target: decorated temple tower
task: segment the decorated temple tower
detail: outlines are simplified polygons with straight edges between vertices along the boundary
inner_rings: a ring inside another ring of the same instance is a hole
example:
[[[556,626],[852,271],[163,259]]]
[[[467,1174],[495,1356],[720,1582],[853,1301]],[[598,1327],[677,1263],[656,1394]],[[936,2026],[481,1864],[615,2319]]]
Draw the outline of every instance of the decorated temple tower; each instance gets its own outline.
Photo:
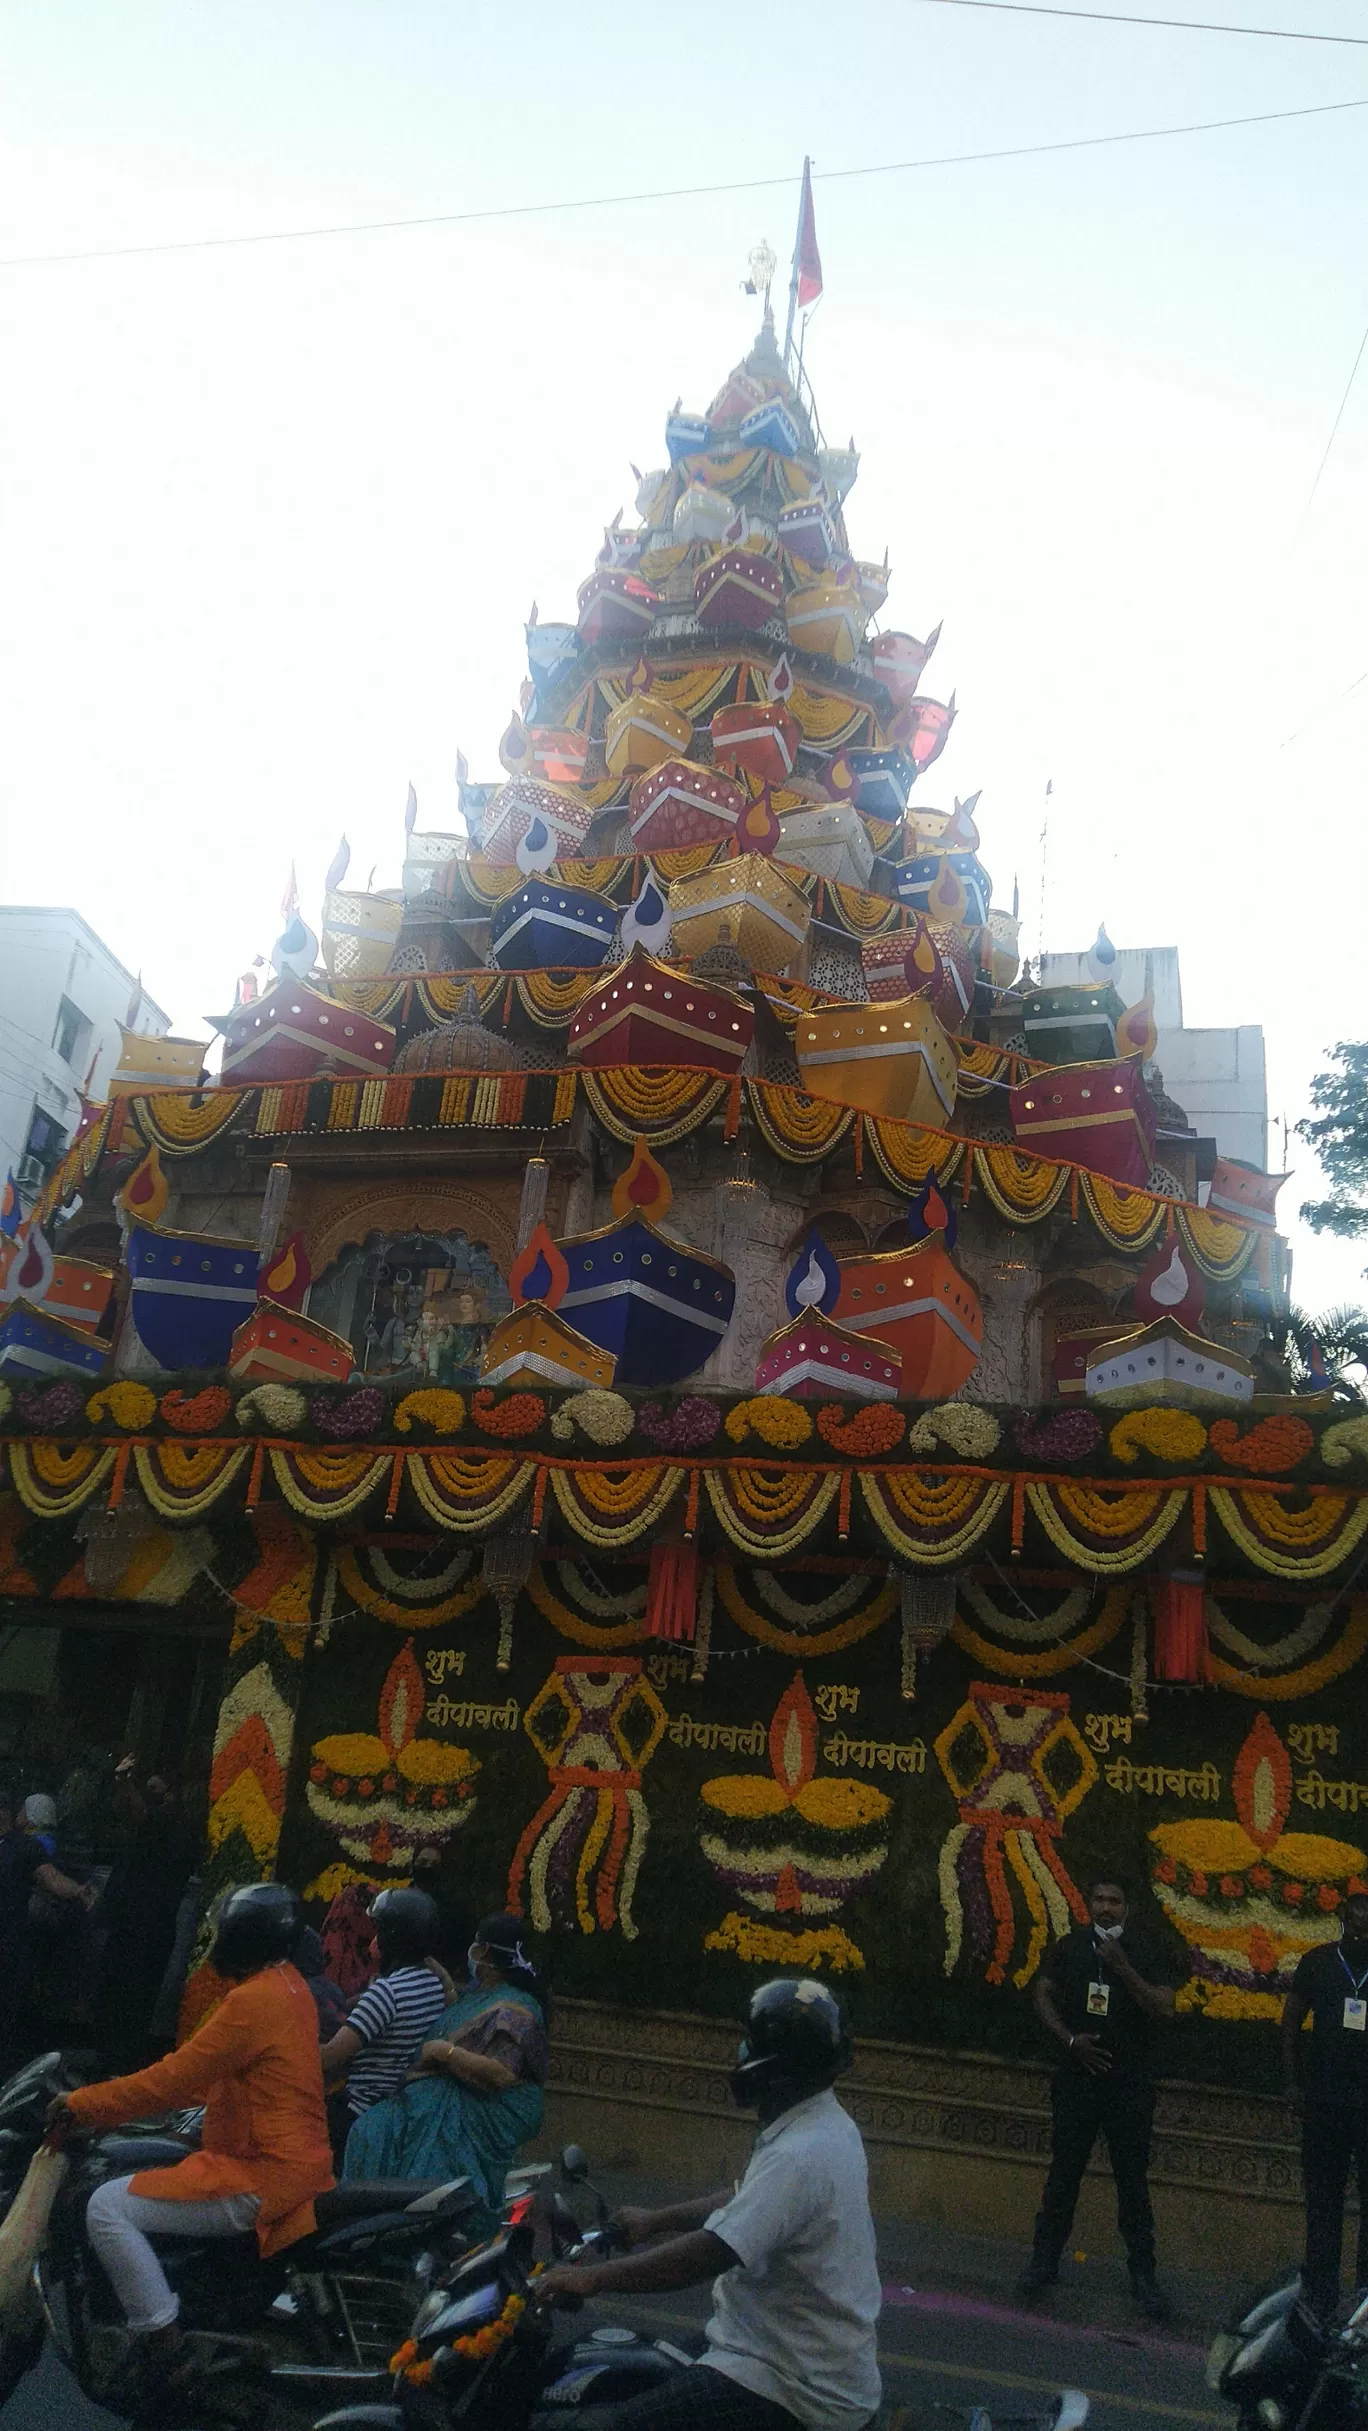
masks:
[[[1270,1346],[1287,1279],[1272,1177],[1218,1158],[1163,1089],[1150,1010],[1116,996],[1102,938],[1089,983],[1043,989],[1019,963],[1015,900],[994,900],[990,809],[936,790],[957,708],[933,691],[935,643],[884,621],[892,573],[856,527],[857,450],[829,445],[766,311],[756,342],[703,411],[672,410],[632,528],[614,520],[562,622],[533,616],[498,778],[460,778],[461,824],[432,833],[410,811],[401,888],[358,893],[334,867],[316,934],[293,906],[265,984],[240,982],[211,1082],[193,1042],[129,1040],[124,1064],[4,1264],[5,1608],[32,1625],[58,1625],[57,1602],[185,1601],[222,1618],[228,1662],[209,1787],[214,1886],[280,1868],[320,1901],[346,1883],[406,1880],[425,1847],[462,1866],[472,1900],[521,1908],[547,1940],[586,2045],[612,2009],[723,2016],[760,1966],[838,1974],[864,2031],[891,2043],[1027,2052],[1026,1988],[1098,1861],[1143,1881],[1185,1953],[1182,2070],[1253,2083],[1289,1972],[1368,1861],[1351,1773],[1367,1761],[1332,1694],[1368,1639],[1352,1568],[1368,1519],[1365,1422],[1327,1397],[1292,1397]]]

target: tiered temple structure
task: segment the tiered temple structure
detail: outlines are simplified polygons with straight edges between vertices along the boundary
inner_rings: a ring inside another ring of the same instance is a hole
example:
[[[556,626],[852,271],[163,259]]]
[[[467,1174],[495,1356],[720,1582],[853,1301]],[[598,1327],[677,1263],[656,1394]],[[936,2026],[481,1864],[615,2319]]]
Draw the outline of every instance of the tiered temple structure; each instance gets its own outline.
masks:
[[[1328,1396],[1292,1399],[1269,1344],[1288,1276],[1272,1177],[1215,1157],[1162,1088],[1151,1016],[1108,982],[1035,987],[981,855],[978,802],[935,794],[957,704],[925,689],[936,643],[885,625],[888,562],[854,555],[855,449],[829,447],[780,356],[770,319],[705,411],[668,415],[664,466],[639,480],[636,526],[607,529],[569,618],[527,623],[527,668],[493,781],[461,783],[462,833],[409,829],[401,890],[328,889],[319,937],[297,916],[221,1021],[222,1070],[205,1081],[194,1042],[136,1040],[22,1235],[0,1254],[4,1613],[30,1630],[119,1618],[199,1633],[227,1658],[208,1787],[213,1888],[279,1868],[319,1901],[346,1883],[406,1880],[420,1848],[440,1849],[473,1906],[513,1905],[554,1948],[563,2082],[630,2102],[642,2150],[667,2119],[721,2110],[726,2017],[760,1969],[830,1971],[850,1996],[888,2164],[915,2200],[938,2178],[995,2220],[1030,2206],[1042,2104],[1025,1991],[1099,1863],[1147,1886],[1186,1962],[1174,2072],[1227,2085],[1224,2126],[1172,2126],[1166,2201],[1246,2202],[1262,2083],[1283,1988],[1368,1863],[1362,1726],[1342,1687],[1368,1641],[1368,1599],[1353,1587],[1368,1521],[1368,1422]]]

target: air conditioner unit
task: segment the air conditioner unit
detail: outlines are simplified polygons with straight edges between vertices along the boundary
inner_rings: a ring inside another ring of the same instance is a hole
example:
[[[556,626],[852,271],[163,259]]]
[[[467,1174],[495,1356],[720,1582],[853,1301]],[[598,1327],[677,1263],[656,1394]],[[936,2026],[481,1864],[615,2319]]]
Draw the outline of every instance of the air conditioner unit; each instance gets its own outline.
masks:
[[[16,1174],[16,1180],[21,1190],[36,1192],[41,1190],[47,1180],[47,1169],[41,1157],[31,1153],[22,1156],[19,1161]]]

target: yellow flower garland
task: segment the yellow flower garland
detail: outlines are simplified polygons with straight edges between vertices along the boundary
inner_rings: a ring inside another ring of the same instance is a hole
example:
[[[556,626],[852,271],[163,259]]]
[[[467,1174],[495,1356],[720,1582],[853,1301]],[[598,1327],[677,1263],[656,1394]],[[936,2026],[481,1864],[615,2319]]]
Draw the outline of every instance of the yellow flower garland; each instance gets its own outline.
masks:
[[[460,1393],[446,1388],[430,1387],[409,1393],[400,1401],[394,1413],[393,1423],[397,1432],[411,1432],[416,1420],[443,1434],[457,1434],[464,1425],[466,1413],[465,1401]]]
[[[53,1444],[13,1442],[9,1448],[12,1481],[22,1502],[33,1515],[46,1518],[64,1517],[76,1511],[95,1496],[110,1475],[116,1458],[115,1447],[87,1444],[65,1452]]]
[[[975,1147],[974,1173],[996,1211],[1008,1221],[1020,1225],[1040,1221],[1055,1208],[1068,1185],[1071,1167],[1043,1160],[1007,1146],[979,1142]]]
[[[533,1481],[535,1464],[510,1455],[488,1454],[468,1457],[444,1450],[408,1453],[405,1459],[407,1479],[424,1511],[441,1527],[460,1533],[484,1534],[507,1518]]]
[[[799,1401],[779,1396],[758,1396],[734,1405],[725,1422],[725,1432],[734,1443],[742,1444],[752,1432],[772,1449],[796,1450],[809,1441],[814,1430],[811,1415]]]
[[[647,1491],[616,1497],[601,1472],[553,1470],[551,1474],[552,1487],[562,1512],[578,1537],[605,1551],[633,1543],[656,1528],[676,1495],[686,1473],[681,1467],[652,1465],[645,1470],[630,1473],[631,1485],[638,1489],[644,1476]],[[591,1477],[601,1490],[596,1504],[601,1516],[596,1520],[580,1498]],[[609,1509],[619,1515],[607,1518]]]
[[[704,1474],[710,1500],[728,1542],[747,1555],[768,1560],[781,1559],[800,1545],[816,1530],[837,1494],[840,1480],[836,1472],[808,1474],[801,1480],[804,1499],[799,1507],[790,1502],[783,1508],[778,1489],[768,1492],[753,1484],[745,1491],[743,1508],[734,1507],[727,1492],[744,1476],[753,1479],[756,1472],[719,1472],[709,1469]],[[797,1512],[787,1529],[778,1524],[788,1511]]]
[[[1343,1518],[1343,1527],[1330,1543],[1296,1553],[1277,1550],[1246,1524],[1240,1505],[1253,1503],[1263,1521],[1262,1506],[1274,1498],[1213,1486],[1209,1490],[1211,1505],[1225,1532],[1237,1549],[1265,1572],[1292,1581],[1307,1581],[1326,1576],[1353,1552],[1368,1529],[1368,1498],[1357,1501],[1343,1516],[1348,1497],[1320,1497],[1340,1506],[1335,1519]],[[1308,1515],[1279,1514],[1285,1544],[1296,1545],[1292,1522]]]
[[[1083,1171],[1079,1176],[1082,1199],[1099,1232],[1110,1245],[1134,1253],[1148,1246],[1157,1236],[1165,1218],[1165,1202],[1146,1191],[1117,1184],[1099,1174]]]
[[[1028,1483],[1024,1492],[1036,1517],[1058,1551],[1079,1568],[1102,1575],[1139,1569],[1170,1533],[1188,1499],[1185,1489],[1129,1489],[1132,1512],[1128,1518],[1101,1502],[1098,1491],[1057,1480],[1052,1484]],[[1128,1524],[1136,1532],[1113,1550],[1086,1544],[1066,1525],[1066,1512],[1091,1533],[1119,1537]],[[1145,1508],[1137,1515],[1132,1508],[1137,1501]],[[1056,1495],[1063,1512],[1054,1504]]]
[[[605,1651],[639,1642],[643,1635],[644,1614],[633,1616],[623,1623],[608,1627],[598,1626],[583,1619],[560,1599],[548,1584],[543,1567],[537,1564],[528,1578],[528,1593],[536,1608],[557,1632],[585,1650]]]
[[[735,1953],[745,1964],[769,1966],[779,1964],[813,1974],[826,1963],[834,1973],[864,1970],[864,1956],[839,1925],[788,1931],[764,1924],[733,1911],[724,1918],[720,1927],[704,1936],[704,1950]]]
[[[210,1510],[251,1456],[251,1446],[242,1443],[189,1445],[178,1442],[160,1442],[151,1446],[135,1445],[134,1458],[138,1479],[149,1505],[158,1517],[172,1521],[199,1518]]]
[[[1113,1457],[1125,1463],[1133,1463],[1141,1450],[1150,1451],[1158,1460],[1183,1462],[1197,1460],[1207,1446],[1207,1428],[1193,1412],[1175,1408],[1153,1407],[1129,1411],[1112,1429],[1108,1446]]]
[[[885,1495],[893,1489],[896,1472],[861,1473],[860,1488],[871,1516],[889,1546],[912,1565],[922,1568],[954,1567],[989,1530],[1011,1492],[1010,1481],[975,1481],[979,1496],[954,1534],[932,1542],[924,1535],[911,1535],[901,1526]]]
[[[291,1454],[272,1446],[269,1455],[277,1488],[288,1505],[300,1516],[314,1520],[335,1520],[351,1516],[375,1489],[389,1466],[389,1455],[357,1451],[330,1451],[300,1448]]]
[[[982,1667],[999,1677],[1018,1679],[1039,1679],[1051,1676],[1093,1656],[1115,1638],[1125,1622],[1131,1593],[1129,1587],[1110,1588],[1098,1618],[1076,1635],[1051,1648],[1036,1650],[993,1643],[957,1613],[949,1636]]]
[[[799,1659],[812,1659],[845,1650],[888,1620],[900,1607],[900,1584],[890,1580],[863,1608],[832,1628],[811,1632],[782,1629],[752,1605],[743,1593],[733,1564],[718,1560],[714,1573],[717,1591],[728,1614],[746,1634],[781,1654]]]
[[[449,1594],[429,1602],[411,1603],[384,1595],[362,1574],[354,1548],[340,1546],[335,1557],[337,1579],[354,1604],[372,1616],[410,1631],[425,1631],[463,1615],[481,1600],[486,1590],[479,1572]],[[455,1560],[473,1560],[473,1556],[456,1555]]]
[[[158,1396],[146,1386],[131,1379],[122,1379],[97,1391],[86,1404],[85,1417],[93,1424],[108,1416],[120,1427],[131,1430],[148,1426],[156,1414]]]

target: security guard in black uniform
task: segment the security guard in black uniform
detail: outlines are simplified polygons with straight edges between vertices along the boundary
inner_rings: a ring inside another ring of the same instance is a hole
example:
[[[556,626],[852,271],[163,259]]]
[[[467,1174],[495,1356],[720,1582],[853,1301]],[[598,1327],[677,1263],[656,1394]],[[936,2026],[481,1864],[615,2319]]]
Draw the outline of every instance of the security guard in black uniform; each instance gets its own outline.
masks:
[[[1306,2245],[1302,2276],[1308,2298],[1325,2314],[1332,2312],[1338,2299],[1344,2205],[1350,2169],[1356,2169],[1360,2215],[1355,2284],[1368,2284],[1368,1895],[1352,1889],[1344,1900],[1341,1937],[1307,1953],[1299,1962],[1284,2007],[1282,2026],[1285,2077],[1289,2099],[1303,2105],[1302,2150],[1306,2215]],[[1304,2051],[1304,2088],[1297,2067]],[[1309,2013],[1311,2032],[1303,2038],[1302,2028]]]
[[[1052,2158],[1035,2227],[1033,2257],[1019,2283],[1019,2293],[1032,2302],[1057,2281],[1060,2258],[1069,2237],[1082,2180],[1099,2132],[1104,2133],[1117,2194],[1118,2226],[1127,2251],[1132,2294],[1148,2319],[1163,2320],[1171,2308],[1156,2280],[1155,2230],[1147,2177],[1155,2097],[1150,2058],[1154,2027],[1174,2016],[1175,1995],[1160,1957],[1129,1929],[1127,1890],[1112,1877],[1097,1877],[1088,1890],[1089,1924],[1074,1929],[1055,1945],[1037,1978],[1033,1995],[1038,2016],[1062,2049],[1052,2088]]]

